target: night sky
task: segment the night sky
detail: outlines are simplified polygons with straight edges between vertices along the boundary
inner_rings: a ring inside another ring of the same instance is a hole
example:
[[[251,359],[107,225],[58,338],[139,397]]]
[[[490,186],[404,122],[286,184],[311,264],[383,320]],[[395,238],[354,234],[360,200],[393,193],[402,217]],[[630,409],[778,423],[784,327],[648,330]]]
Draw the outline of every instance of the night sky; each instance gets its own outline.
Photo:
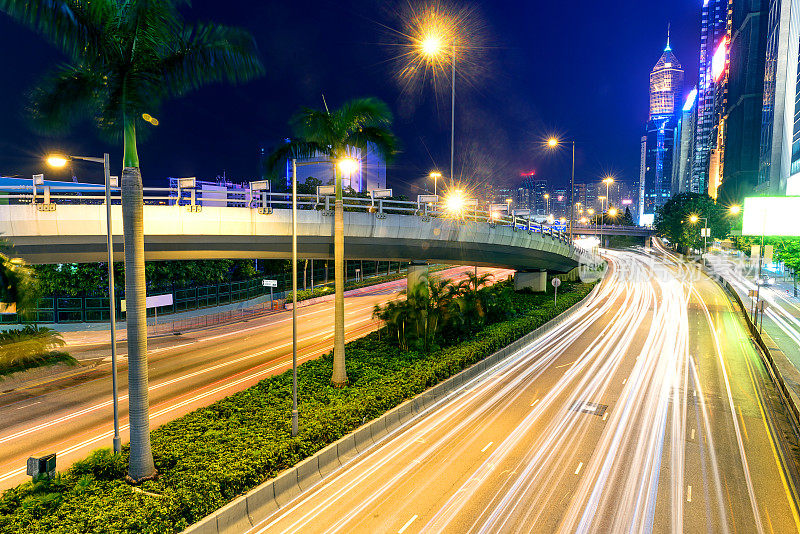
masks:
[[[456,175],[469,179],[478,176],[503,184],[515,182],[521,171],[536,170],[536,174],[557,183],[568,183],[569,153],[545,153],[540,146],[542,138],[554,131],[578,141],[576,181],[594,181],[608,172],[629,183],[638,177],[639,142],[648,111],[648,74],[664,48],[668,21],[672,23],[672,48],[686,70],[687,91],[697,82],[700,0],[635,0],[555,2],[522,0],[473,3],[472,30],[482,45],[457,79],[456,115]],[[271,147],[289,134],[287,119],[300,106],[322,107],[322,93],[332,107],[351,97],[376,96],[387,101],[395,114],[395,128],[403,151],[387,172],[389,186],[415,195],[431,168],[449,168],[449,90],[428,82],[406,86],[395,75],[401,49],[396,44],[407,2],[378,2],[365,0],[288,2],[231,0],[215,2],[197,0],[185,13],[187,20],[212,20],[249,29],[255,35],[267,72],[265,77],[241,86],[213,86],[166,104],[157,117],[161,123],[138,148],[145,184],[160,185],[166,176],[194,176],[208,180],[223,172],[234,181],[246,181],[257,176],[259,147]],[[104,144],[87,124],[67,136],[45,137],[31,131],[25,115],[26,95],[43,73],[65,59],[41,38],[0,14],[0,153],[0,176],[26,175],[44,170],[39,156],[54,148],[82,156],[112,152],[112,174],[120,173],[121,148]],[[75,168],[80,181],[101,180],[102,171],[91,166]],[[48,179],[65,177],[46,170]]]

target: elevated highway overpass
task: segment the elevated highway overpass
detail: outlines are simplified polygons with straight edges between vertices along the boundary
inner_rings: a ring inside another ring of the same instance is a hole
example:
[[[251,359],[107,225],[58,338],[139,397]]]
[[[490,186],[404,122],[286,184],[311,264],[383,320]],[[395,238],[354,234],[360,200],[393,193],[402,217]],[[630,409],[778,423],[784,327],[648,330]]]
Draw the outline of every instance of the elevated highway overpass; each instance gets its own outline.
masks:
[[[345,198],[345,258],[350,259],[408,261],[416,263],[430,262],[508,268],[531,273],[567,273],[582,264],[595,263],[595,254],[569,243],[564,233],[516,216],[491,214],[477,210],[448,217],[437,205],[403,201]],[[145,256],[148,261],[237,258],[291,258],[292,219],[289,197],[283,194],[259,194],[255,192],[236,206],[217,197],[204,203],[202,198],[178,199],[173,191],[161,188],[145,196],[144,216]],[[14,254],[33,264],[101,262],[106,260],[106,209],[102,195],[92,192],[75,193],[66,186],[62,194],[50,191],[42,198],[35,197],[31,191],[7,191],[8,204],[0,205],[0,234],[14,246]],[[298,196],[297,227],[299,258],[333,259],[333,218],[330,202],[316,196]],[[121,208],[117,194],[112,199],[112,224],[115,261],[123,261],[123,246]]]

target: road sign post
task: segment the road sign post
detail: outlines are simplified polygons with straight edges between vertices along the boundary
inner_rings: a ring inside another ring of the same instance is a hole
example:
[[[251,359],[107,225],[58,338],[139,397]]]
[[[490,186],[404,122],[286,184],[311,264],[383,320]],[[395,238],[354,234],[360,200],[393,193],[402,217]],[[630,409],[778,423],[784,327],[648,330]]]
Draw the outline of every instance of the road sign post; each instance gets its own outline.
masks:
[[[561,284],[561,280],[558,278],[553,278],[551,282],[551,283],[554,288],[554,304],[557,304],[557,294],[558,288]]]
[[[274,309],[273,296],[273,288],[277,288],[277,280],[263,279],[262,282],[262,287],[270,287],[270,310]]]

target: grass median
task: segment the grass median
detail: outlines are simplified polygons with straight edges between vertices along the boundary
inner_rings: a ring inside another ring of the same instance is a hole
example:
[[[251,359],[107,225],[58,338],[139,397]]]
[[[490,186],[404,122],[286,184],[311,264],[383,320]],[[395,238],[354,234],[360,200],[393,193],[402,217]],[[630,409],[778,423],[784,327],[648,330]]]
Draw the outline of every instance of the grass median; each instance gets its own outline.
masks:
[[[402,351],[385,332],[376,332],[347,344],[347,367],[350,384],[344,388],[331,387],[332,355],[303,363],[298,369],[300,425],[299,436],[291,437],[291,371],[271,377],[248,389],[172,421],[152,431],[152,442],[159,478],[134,489],[123,481],[128,459],[127,446],[118,457],[103,448],[51,480],[43,479],[7,490],[0,499],[0,532],[51,533],[178,532],[268,479],[399,404],[482,359],[556,317],[588,294],[592,285],[566,282],[560,289],[557,306],[551,294],[510,293],[515,316],[472,332],[465,341],[428,351]]]

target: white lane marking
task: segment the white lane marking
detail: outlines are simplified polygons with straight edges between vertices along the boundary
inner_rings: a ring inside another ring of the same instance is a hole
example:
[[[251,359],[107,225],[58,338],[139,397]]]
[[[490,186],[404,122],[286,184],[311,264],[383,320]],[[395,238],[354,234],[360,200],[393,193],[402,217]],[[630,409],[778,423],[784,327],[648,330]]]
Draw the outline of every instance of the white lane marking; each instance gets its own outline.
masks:
[[[606,421],[608,417],[608,412],[606,412],[603,416],[602,421]]]
[[[690,485],[688,485],[687,490],[687,502],[691,502],[692,500],[692,486]]]
[[[39,404],[43,401],[38,401],[31,404],[26,405],[16,408],[16,410],[18,410],[31,407],[32,406],[38,404]]]
[[[531,407],[534,407],[539,401],[539,399],[536,399],[531,405]]]
[[[414,515],[403,527],[398,530],[398,534],[402,534],[418,517],[418,515]]]
[[[576,470],[574,474],[577,475],[578,475],[582,468],[583,464],[583,462],[579,462],[579,463]]]
[[[493,441],[491,441],[479,452],[485,452],[493,443]]]
[[[691,431],[691,440],[694,440],[695,438],[695,431],[694,427]]]
[[[626,377],[623,381],[623,385],[626,384],[627,380],[627,379]]]

